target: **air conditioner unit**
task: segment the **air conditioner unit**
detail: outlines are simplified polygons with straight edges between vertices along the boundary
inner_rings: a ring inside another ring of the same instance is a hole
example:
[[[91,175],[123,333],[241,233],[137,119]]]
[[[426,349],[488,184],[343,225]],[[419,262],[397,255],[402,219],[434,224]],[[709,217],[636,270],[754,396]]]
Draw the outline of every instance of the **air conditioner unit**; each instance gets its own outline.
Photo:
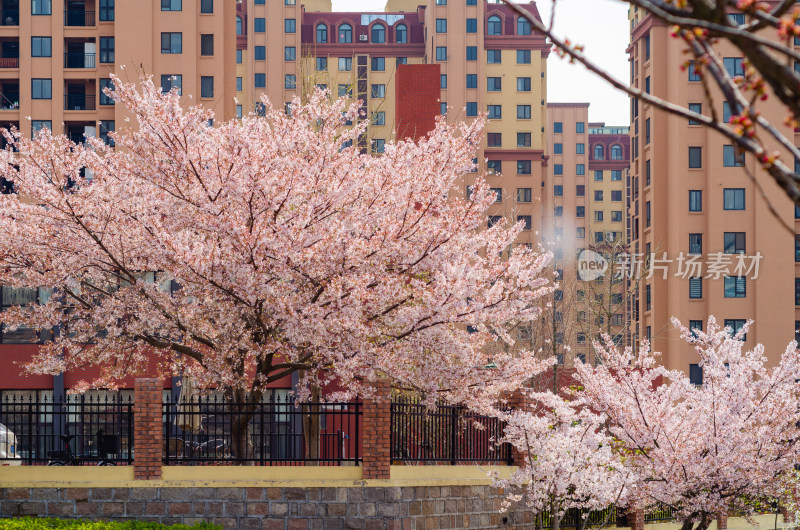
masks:
[[[366,42],[368,40],[368,36],[366,35],[360,35],[359,38],[360,41]]]

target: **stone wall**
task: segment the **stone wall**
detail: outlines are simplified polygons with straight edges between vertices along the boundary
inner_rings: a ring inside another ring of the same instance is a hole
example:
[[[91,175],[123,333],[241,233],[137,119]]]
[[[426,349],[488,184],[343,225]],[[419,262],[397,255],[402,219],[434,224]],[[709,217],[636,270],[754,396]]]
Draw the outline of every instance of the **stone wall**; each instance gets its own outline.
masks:
[[[530,512],[523,511],[499,513],[502,496],[492,486],[440,486],[376,487],[357,486],[308,488],[250,487],[223,488],[203,487],[41,488],[0,488],[0,517],[28,515],[66,518],[79,517],[156,521],[168,524],[207,521],[222,525],[227,530],[323,529],[404,530],[409,529],[532,528]],[[215,468],[208,468],[210,475]]]

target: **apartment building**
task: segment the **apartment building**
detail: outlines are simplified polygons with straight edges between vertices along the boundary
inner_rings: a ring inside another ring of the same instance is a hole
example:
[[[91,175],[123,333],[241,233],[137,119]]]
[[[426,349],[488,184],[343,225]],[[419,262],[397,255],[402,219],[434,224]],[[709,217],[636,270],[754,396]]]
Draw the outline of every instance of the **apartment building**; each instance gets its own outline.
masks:
[[[651,262],[652,276],[641,284],[633,309],[634,337],[652,339],[654,349],[663,352],[663,361],[668,368],[687,371],[696,383],[703,379],[695,349],[683,342],[668,321],[672,315],[694,328],[705,328],[707,315],[714,315],[718,321],[737,331],[748,319],[756,322],[744,339],[748,349],[762,342],[771,361],[777,360],[799,327],[800,281],[798,246],[788,225],[798,231],[794,206],[752,157],[741,154],[724,137],[697,124],[664,113],[632,99],[631,106],[631,187],[630,224],[633,253],[654,255]],[[709,115],[712,107],[726,121],[730,111],[717,90],[712,90],[709,101],[693,64],[684,69],[683,42],[669,36],[669,29],[636,9],[630,9],[631,43],[629,48],[632,83],[645,91]],[[719,42],[718,50],[732,78],[743,74],[743,59],[735,49]],[[760,104],[762,113],[791,139],[793,131],[784,126],[779,104]],[[750,175],[756,178],[764,190],[759,190]]]
[[[166,87],[179,86],[185,95],[193,95],[192,103],[202,103],[215,111],[219,117],[233,117],[235,32],[234,4],[220,0],[141,0],[134,2],[115,2],[111,0],[3,0],[0,6],[0,126],[16,126],[25,134],[46,127],[57,133],[65,133],[75,141],[82,141],[84,135],[105,137],[124,121],[124,114],[102,90],[110,85],[110,74],[114,73],[125,80],[138,81],[139,72],[154,76],[154,81]]]
[[[626,187],[623,178],[627,173],[630,151],[627,127],[607,127],[602,123],[589,123],[589,103],[548,103],[548,150],[550,154],[546,183],[543,189],[543,238],[545,247],[554,253],[553,269],[561,286],[551,301],[551,329],[541,331],[554,344],[560,359],[568,366],[576,360],[594,362],[594,353],[590,343],[601,333],[607,333],[621,344],[626,343],[625,316],[628,312],[626,300],[627,279],[621,275],[615,278],[617,255],[627,252],[626,217]],[[604,255],[608,265],[607,273],[595,277],[582,273],[578,268],[585,249]]]
[[[364,117],[372,121],[361,148],[380,153],[388,141],[396,138],[401,119],[397,115],[399,69],[407,65],[438,65],[438,110],[452,122],[472,119],[482,112],[488,112],[487,137],[476,161],[481,170],[487,170],[498,198],[488,224],[504,218],[511,222],[522,221],[526,227],[523,242],[534,244],[541,217],[540,187],[545,178],[546,62],[550,49],[543,37],[532,32],[530,24],[504,5],[475,0],[389,0],[383,12],[333,12],[328,0],[298,1],[247,0],[237,5],[237,84],[238,114],[256,110],[264,93],[273,105],[288,105],[296,95],[303,98],[317,86],[328,88],[334,96],[349,96],[362,103]],[[466,195],[474,179],[469,176],[460,188]],[[534,2],[523,6],[538,17]],[[437,75],[430,68],[427,75]]]

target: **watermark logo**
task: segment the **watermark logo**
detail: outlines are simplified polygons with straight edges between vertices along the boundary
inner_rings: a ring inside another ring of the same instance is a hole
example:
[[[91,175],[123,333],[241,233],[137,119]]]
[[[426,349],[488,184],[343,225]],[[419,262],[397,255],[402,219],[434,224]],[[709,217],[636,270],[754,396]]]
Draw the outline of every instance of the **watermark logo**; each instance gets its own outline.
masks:
[[[600,254],[591,250],[583,249],[578,256],[577,271],[579,278],[583,281],[592,281],[604,275],[608,269],[608,261]]]

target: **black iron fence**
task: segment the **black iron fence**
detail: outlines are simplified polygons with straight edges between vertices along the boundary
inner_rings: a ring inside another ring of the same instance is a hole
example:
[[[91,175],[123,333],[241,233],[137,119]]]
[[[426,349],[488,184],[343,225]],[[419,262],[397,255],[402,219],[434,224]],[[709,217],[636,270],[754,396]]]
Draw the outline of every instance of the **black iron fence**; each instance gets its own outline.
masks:
[[[217,463],[268,465],[356,465],[360,460],[360,421],[362,412],[360,403],[310,403],[296,405],[289,395],[271,394],[265,400],[255,403],[231,401],[217,395],[193,398],[175,403],[165,401],[163,405],[164,423],[164,442],[163,461],[165,465],[177,465]]]
[[[66,94],[64,97],[64,110],[95,110],[95,95],[73,94]]]
[[[511,445],[496,443],[503,435],[503,423],[496,418],[476,414],[463,407],[441,404],[431,409],[414,397],[400,396],[394,399],[391,405],[391,458],[395,461],[426,463],[493,462],[500,463],[511,463]]]
[[[65,10],[64,15],[64,26],[95,26],[95,11],[75,10]]]
[[[133,401],[118,396],[68,395],[65,400],[55,400],[45,395],[30,394],[26,395],[8,392],[0,398],[0,465],[86,465],[132,463],[133,453]]]
[[[96,53],[76,52],[64,52],[64,68],[74,68],[78,69],[87,68],[96,68]]]
[[[581,528],[584,524],[584,519],[587,519],[585,527],[595,527],[603,525],[610,526],[615,526],[617,522],[617,508],[614,506],[610,506],[604,509],[591,511],[585,510],[580,510],[575,508],[567,510],[560,522],[560,527],[575,528]],[[542,524],[542,528],[553,528],[553,518],[551,512],[546,511],[539,514]]]

